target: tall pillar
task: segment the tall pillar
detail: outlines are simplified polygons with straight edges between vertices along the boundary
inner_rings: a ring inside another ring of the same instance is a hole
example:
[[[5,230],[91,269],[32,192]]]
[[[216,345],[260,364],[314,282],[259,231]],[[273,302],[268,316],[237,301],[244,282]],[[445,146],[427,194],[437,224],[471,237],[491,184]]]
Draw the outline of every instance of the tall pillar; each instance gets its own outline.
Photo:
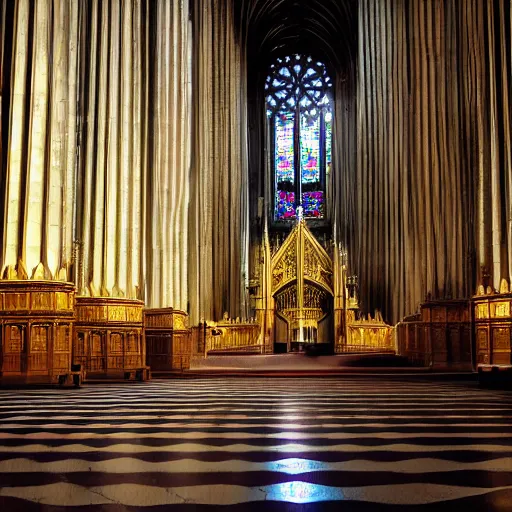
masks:
[[[193,120],[194,157],[191,168],[190,261],[189,269],[191,322],[196,325],[200,320],[219,320],[226,311],[231,318],[247,316],[248,254],[248,204],[247,157],[245,89],[243,68],[244,54],[239,35],[234,1],[218,2],[211,0],[196,0],[194,4],[194,64],[193,77],[195,85],[193,101],[197,106]]]
[[[77,2],[44,0],[36,2],[22,0],[2,6],[1,74],[2,86],[1,109],[2,127],[0,204],[3,208],[1,233],[0,278],[0,372],[3,380],[11,378],[52,382],[71,371],[71,343],[74,319],[74,285],[70,283],[73,265],[73,224],[76,169],[78,29],[79,6]]]
[[[43,0],[33,3],[26,0],[19,0],[12,11],[14,20],[5,20],[13,23],[12,38],[4,41],[4,51],[10,50],[10,54],[4,54],[2,60],[5,65],[11,60],[11,72],[2,87],[10,90],[9,102],[3,103],[2,116],[6,116],[8,133],[1,136],[8,141],[2,170],[5,177],[3,242],[0,263],[3,278],[12,277],[69,281],[73,255],[73,220],[76,164],[76,124],[78,37],[78,3],[63,1],[55,4],[50,0]]]

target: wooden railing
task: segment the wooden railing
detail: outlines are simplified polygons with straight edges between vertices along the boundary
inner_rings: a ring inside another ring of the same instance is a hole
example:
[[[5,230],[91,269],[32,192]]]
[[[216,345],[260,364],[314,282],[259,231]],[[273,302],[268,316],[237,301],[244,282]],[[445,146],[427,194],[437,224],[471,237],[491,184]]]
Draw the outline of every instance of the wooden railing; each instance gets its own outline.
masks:
[[[219,323],[214,326],[207,326],[205,334],[205,354],[233,352],[254,353],[252,352],[263,353],[263,344],[260,338],[260,325],[253,323]]]
[[[380,313],[377,312],[375,319],[370,317],[356,320],[355,315],[353,311],[347,311],[347,334],[346,339],[336,345],[336,353],[353,352],[396,352],[396,347],[394,333],[394,329],[383,321]]]
[[[350,352],[372,352],[395,351],[395,343],[393,334],[393,330],[390,326],[372,325],[356,325],[347,325],[347,344],[342,347],[346,349],[341,351]]]

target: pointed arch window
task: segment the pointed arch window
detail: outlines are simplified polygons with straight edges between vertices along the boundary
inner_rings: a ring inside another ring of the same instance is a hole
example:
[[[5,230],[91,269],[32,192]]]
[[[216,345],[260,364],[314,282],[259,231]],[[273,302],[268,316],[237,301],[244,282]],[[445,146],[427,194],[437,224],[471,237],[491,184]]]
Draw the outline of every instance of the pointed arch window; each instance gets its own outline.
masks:
[[[326,185],[326,176],[331,170],[332,126],[332,108],[331,93],[332,83],[324,64],[308,56],[293,55],[277,59],[271,67],[265,85],[267,112],[270,128],[270,144],[272,155],[274,221],[282,222],[295,219],[298,205],[303,207],[303,217],[311,219],[325,219]]]

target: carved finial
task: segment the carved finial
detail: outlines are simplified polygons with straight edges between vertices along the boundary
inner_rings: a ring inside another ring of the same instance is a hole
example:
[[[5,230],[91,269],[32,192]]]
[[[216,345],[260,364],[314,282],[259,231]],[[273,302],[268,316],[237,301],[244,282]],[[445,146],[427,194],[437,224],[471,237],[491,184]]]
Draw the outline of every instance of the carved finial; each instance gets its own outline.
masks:
[[[485,289],[483,285],[482,284],[477,287],[477,296],[484,296],[485,294]]]
[[[24,262],[20,259],[19,258],[17,265],[16,264],[17,279],[27,280],[28,278],[28,274],[25,267]]]
[[[115,297],[120,298],[124,298],[125,296],[125,294],[123,290],[116,285],[115,285],[112,290],[112,296]]]
[[[2,275],[2,279],[13,280],[17,279],[17,273],[15,267],[12,265],[7,265],[4,270],[3,274]]]
[[[300,204],[296,209],[296,217],[298,222],[301,222],[303,219],[303,208]]]
[[[57,280],[65,282],[67,282],[67,276],[68,274],[66,266],[62,266],[59,270],[57,274]]]
[[[89,285],[88,289],[90,296],[95,297],[99,296],[99,293],[94,284],[92,280],[89,284]]]
[[[481,274],[482,285],[483,285],[486,290],[489,288],[491,277],[491,273],[489,269],[485,266],[481,266],[480,270]]]
[[[508,281],[504,278],[503,278],[500,283],[500,287],[499,291],[501,295],[502,294],[509,293],[510,289],[509,290],[509,285]]]
[[[42,262],[40,262],[34,269],[32,276],[32,279],[37,280],[45,280],[45,270],[44,266]]]

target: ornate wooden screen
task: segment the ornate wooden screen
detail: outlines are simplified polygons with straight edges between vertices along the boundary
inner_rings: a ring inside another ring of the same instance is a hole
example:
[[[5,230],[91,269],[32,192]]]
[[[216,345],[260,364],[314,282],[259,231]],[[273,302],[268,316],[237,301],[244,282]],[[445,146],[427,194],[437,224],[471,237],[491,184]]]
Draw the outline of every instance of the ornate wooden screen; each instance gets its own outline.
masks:
[[[325,319],[331,313],[333,292],[333,268],[331,259],[324,249],[308,229],[305,220],[301,219],[272,259],[272,291],[275,301],[277,315],[287,323],[288,329],[287,342],[289,351],[293,344],[310,344],[329,340],[319,340],[318,335],[319,323]]]

